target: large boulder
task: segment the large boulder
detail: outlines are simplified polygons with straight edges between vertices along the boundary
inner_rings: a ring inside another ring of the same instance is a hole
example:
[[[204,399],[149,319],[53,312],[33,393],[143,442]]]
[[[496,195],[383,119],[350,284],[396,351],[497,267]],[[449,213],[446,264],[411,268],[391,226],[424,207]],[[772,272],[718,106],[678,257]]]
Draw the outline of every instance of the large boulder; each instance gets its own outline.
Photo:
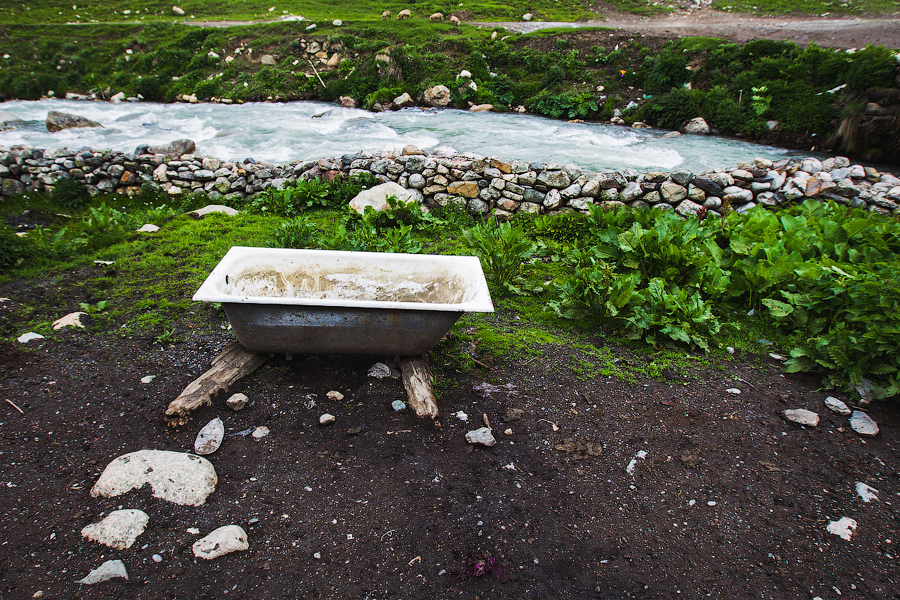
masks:
[[[436,85],[424,91],[424,102],[430,106],[437,107],[445,107],[449,105],[451,101],[451,92],[445,85]]]
[[[150,154],[159,154],[173,156],[179,156],[192,153],[196,150],[195,142],[189,139],[179,139],[163,145],[157,146],[152,146],[145,148],[139,148],[139,150],[144,150]],[[136,151],[136,153],[145,153]]]
[[[407,190],[398,184],[393,182],[387,182],[361,192],[351,200],[350,207],[359,214],[363,214],[367,206],[371,206],[376,212],[380,212],[391,209],[386,198],[393,196],[404,202],[411,202],[415,197],[412,192]]]
[[[710,128],[706,121],[701,117],[697,117],[692,119],[682,126],[681,132],[686,134],[705,135],[711,134]]]
[[[55,132],[67,129],[74,128],[103,127],[100,123],[91,120],[81,116],[55,111],[49,111],[46,120],[46,127],[49,132]]]

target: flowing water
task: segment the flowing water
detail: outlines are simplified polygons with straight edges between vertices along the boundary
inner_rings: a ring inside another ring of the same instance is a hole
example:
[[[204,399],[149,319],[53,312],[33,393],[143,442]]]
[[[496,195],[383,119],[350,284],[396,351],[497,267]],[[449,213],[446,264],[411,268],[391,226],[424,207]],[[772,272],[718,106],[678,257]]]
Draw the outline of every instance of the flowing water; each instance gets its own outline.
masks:
[[[686,169],[698,172],[711,167],[731,167],[759,156],[776,160],[796,152],[714,136],[687,136],[660,138],[664,131],[653,129],[638,130],[599,123],[568,123],[530,115],[487,113],[412,108],[394,112],[375,113],[318,102],[250,103],[241,105],[78,102],[62,100],[0,102],[0,109],[26,121],[24,126],[0,132],[0,146],[27,145],[45,149],[89,147],[95,149],[131,152],[140,144],[158,145],[183,137],[196,141],[197,154],[228,160],[252,159],[278,164],[362,152],[398,151],[409,143],[431,152],[440,146],[497,158],[564,165],[572,162],[587,170],[604,171],[630,167],[643,171]],[[100,122],[104,127],[72,129],[48,133],[44,122],[50,109],[75,114]]]

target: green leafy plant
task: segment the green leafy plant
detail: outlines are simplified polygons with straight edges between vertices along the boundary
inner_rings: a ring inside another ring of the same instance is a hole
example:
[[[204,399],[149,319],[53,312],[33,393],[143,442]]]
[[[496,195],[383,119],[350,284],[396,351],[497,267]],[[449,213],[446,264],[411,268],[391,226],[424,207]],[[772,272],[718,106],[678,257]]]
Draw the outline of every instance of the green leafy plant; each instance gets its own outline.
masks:
[[[527,238],[523,228],[507,222],[499,222],[493,217],[487,221],[463,232],[463,240],[480,258],[483,268],[495,284],[515,293],[521,291],[515,285],[521,278],[527,266],[527,262],[536,250],[535,244]]]
[[[765,86],[751,88],[753,93],[751,100],[751,108],[757,116],[762,116],[769,110],[772,100],[771,96],[766,95],[768,88]]]
[[[281,224],[272,232],[272,238],[267,243],[268,247],[285,248],[291,248],[300,249],[313,247],[318,233],[318,229],[314,223],[302,217],[301,216]]]
[[[54,185],[52,193],[53,200],[60,206],[67,209],[79,209],[90,201],[91,197],[85,184],[81,181],[76,179],[65,177],[57,180]]]
[[[106,310],[108,304],[108,300],[102,300],[93,305],[89,303],[79,303],[79,306],[82,311],[89,314],[93,314],[100,313]]]

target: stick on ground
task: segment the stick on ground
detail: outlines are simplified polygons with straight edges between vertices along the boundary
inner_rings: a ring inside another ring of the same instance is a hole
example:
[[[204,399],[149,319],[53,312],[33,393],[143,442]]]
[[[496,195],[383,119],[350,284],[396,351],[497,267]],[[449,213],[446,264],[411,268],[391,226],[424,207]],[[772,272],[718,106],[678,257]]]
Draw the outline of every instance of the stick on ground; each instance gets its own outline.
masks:
[[[401,358],[399,364],[402,375],[402,381],[407,392],[409,404],[413,407],[418,417],[423,418],[427,417],[434,420],[438,417],[438,411],[431,375],[426,355]]]
[[[171,424],[184,424],[192,411],[211,402],[214,395],[228,390],[231,385],[254,371],[267,361],[268,355],[248,351],[235,340],[213,359],[211,368],[187,386],[176,399],[171,402],[165,412],[166,418]]]

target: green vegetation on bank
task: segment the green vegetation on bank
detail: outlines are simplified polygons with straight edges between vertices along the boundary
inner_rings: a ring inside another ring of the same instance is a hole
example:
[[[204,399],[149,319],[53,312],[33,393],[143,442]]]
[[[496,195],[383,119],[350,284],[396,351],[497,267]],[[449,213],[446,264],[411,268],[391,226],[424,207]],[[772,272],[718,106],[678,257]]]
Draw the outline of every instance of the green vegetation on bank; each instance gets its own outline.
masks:
[[[219,322],[215,307],[194,304],[188,299],[231,245],[316,248],[365,251],[480,255],[500,315],[463,318],[448,342],[462,365],[473,366],[466,349],[475,347],[499,359],[540,351],[540,344],[565,343],[574,349],[571,369],[586,376],[611,373],[628,379],[634,372],[617,370],[602,350],[592,352],[582,336],[596,332],[642,348],[714,351],[726,343],[758,352],[774,342],[788,352],[787,371],[820,371],[828,385],[840,387],[871,380],[876,397],[900,394],[900,230],[897,219],[839,205],[811,201],[772,213],[758,206],[746,215],[683,219],[670,211],[590,210],[590,214],[519,216],[511,223],[484,222],[451,205],[422,214],[417,207],[395,202],[393,212],[356,214],[346,208],[346,198],[374,182],[370,179],[328,182],[312,180],[243,200],[239,216],[210,215],[198,221],[183,214],[205,202],[201,195],[169,198],[148,186],[130,197],[109,195],[87,199],[74,188],[56,187],[53,197],[19,196],[0,202],[0,216],[16,221],[27,208],[29,221],[43,223],[20,238],[4,222],[0,228],[0,284],[16,280],[32,282],[19,290],[15,314],[0,326],[0,336],[12,338],[28,329],[49,335],[51,321],[81,305],[92,307],[92,327],[99,331],[173,340],[189,329]],[[156,235],[133,231],[148,221],[162,226]],[[513,335],[521,324],[530,334],[526,349]],[[520,316],[513,329],[503,320]],[[114,261],[101,267],[93,261]]]
[[[895,0],[715,0],[711,6],[718,10],[759,15],[776,15],[797,14],[820,15],[896,15],[900,10]]]
[[[126,2],[106,0],[42,0],[38,2],[15,2],[0,6],[0,23],[14,24],[87,23],[129,23],[138,24],[160,22],[167,23],[193,21],[255,21],[272,20],[289,16],[302,16],[308,22],[331,21],[338,18],[344,21],[379,20],[383,11],[390,11],[394,19],[401,10],[408,9],[420,17],[441,11],[444,15],[458,14],[467,20],[506,21],[518,21],[527,12],[531,12],[539,19],[549,21],[572,21],[597,19],[597,14],[591,11],[591,3],[584,0],[532,0],[527,6],[503,0],[469,0],[465,2],[442,3],[436,0],[391,0],[383,1],[357,0],[351,3],[322,2],[299,0],[230,0],[226,2],[212,2],[204,0],[187,0],[176,2],[172,0],[130,0]],[[617,5],[626,8],[633,5],[637,12],[646,14],[651,3],[644,0],[618,0]],[[184,15],[173,14],[173,5],[183,9]]]
[[[896,88],[897,62],[894,50],[871,46],[854,53],[762,39],[742,45],[709,38],[686,38],[665,43],[636,36],[611,43],[605,30],[548,30],[526,35],[441,23],[419,18],[408,21],[360,21],[337,27],[328,22],[307,33],[305,23],[289,22],[260,26],[205,29],[162,23],[141,26],[95,25],[80,27],[60,25],[0,27],[0,98],[32,99],[101,90],[167,102],[185,95],[243,101],[312,99],[330,101],[349,95],[361,107],[388,103],[404,92],[420,99],[426,89],[439,84],[449,87],[453,106],[466,109],[472,104],[492,104],[497,112],[522,107],[533,113],[561,119],[609,120],[618,110],[626,124],[640,122],[672,129],[699,115],[720,132],[771,141],[770,127],[777,121],[777,134],[807,146],[823,144],[849,119],[865,113],[869,88]],[[326,47],[328,57],[339,56],[334,68],[308,60],[304,39]],[[873,161],[893,161],[900,152],[870,143],[862,158]],[[457,78],[463,68],[471,73],[474,86]],[[264,54],[274,57],[274,66],[260,63]]]

